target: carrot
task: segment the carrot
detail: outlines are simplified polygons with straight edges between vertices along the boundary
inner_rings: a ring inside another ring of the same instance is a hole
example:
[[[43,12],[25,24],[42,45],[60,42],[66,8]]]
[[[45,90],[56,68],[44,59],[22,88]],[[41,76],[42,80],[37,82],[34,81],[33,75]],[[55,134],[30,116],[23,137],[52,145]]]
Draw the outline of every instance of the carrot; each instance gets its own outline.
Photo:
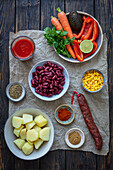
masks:
[[[54,25],[56,29],[56,30],[60,30],[63,29],[62,26],[56,17],[51,17],[51,21],[52,25]],[[71,45],[67,44],[66,47],[66,48],[72,57],[75,59],[76,57],[72,48],[71,49]],[[67,37],[63,36],[64,39],[67,39],[65,38]]]
[[[59,13],[58,12],[58,17],[61,23],[64,30],[68,32],[67,37],[71,38],[72,39],[74,37],[70,26],[67,18],[65,13],[64,12],[59,9],[61,8],[57,8],[57,10]]]
[[[68,32],[67,37],[71,38],[71,39],[75,36],[73,34],[70,26],[67,18],[65,13],[63,11],[62,12],[58,6],[57,10],[59,13],[58,12],[58,17],[60,21],[63,28],[63,30],[67,31]],[[76,40],[73,40],[73,44],[75,45],[72,46],[74,50],[75,54],[75,55],[79,61],[83,61],[83,54],[81,50],[80,49],[79,45]]]

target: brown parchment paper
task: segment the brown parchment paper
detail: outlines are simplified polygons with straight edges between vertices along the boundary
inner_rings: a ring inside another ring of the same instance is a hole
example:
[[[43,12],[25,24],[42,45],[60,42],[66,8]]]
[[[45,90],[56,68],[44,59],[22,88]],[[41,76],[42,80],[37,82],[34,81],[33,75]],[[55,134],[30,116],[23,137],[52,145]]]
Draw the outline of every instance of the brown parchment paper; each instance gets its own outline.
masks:
[[[54,143],[51,149],[52,150],[62,149],[71,150],[65,143],[65,134],[67,130],[73,127],[81,128],[85,134],[85,141],[84,145],[77,150],[87,151],[92,152],[99,155],[107,155],[109,148],[109,101],[108,88],[107,79],[108,81],[107,72],[107,39],[104,34],[104,39],[102,47],[100,51],[97,56],[90,60],[84,63],[78,64],[70,63],[60,58],[55,52],[53,48],[48,45],[43,35],[44,31],[32,30],[28,30],[26,31],[21,31],[15,34],[10,32],[10,40],[9,44],[11,44],[12,40],[16,37],[21,35],[25,35],[31,37],[34,41],[36,45],[36,49],[34,57],[31,61],[23,62],[19,61],[12,56],[10,49],[9,50],[10,77],[10,82],[17,81],[23,83],[26,89],[26,96],[21,102],[15,103],[9,101],[9,114],[10,114],[21,108],[30,107],[37,108],[46,113],[51,119],[54,125],[55,133]],[[66,94],[61,98],[55,101],[49,102],[43,101],[35,97],[31,91],[28,84],[28,76],[29,72],[33,65],[42,60],[47,60],[51,59],[59,62],[64,65],[67,69],[70,77],[70,85],[68,90]],[[71,101],[72,93],[75,90],[84,94],[87,100],[92,114],[94,119],[94,121],[99,129],[101,135],[103,139],[103,146],[101,151],[96,150],[93,138],[89,132],[84,120],[78,104],[76,94],[74,99],[74,103],[72,106],[75,112],[75,118],[74,122],[67,126],[64,126],[57,123],[54,116],[54,112],[57,107],[62,104],[67,104],[71,105]],[[99,69],[105,76],[105,85],[103,89],[99,92],[95,94],[91,94],[83,90],[81,86],[81,77],[84,71],[91,68]]]

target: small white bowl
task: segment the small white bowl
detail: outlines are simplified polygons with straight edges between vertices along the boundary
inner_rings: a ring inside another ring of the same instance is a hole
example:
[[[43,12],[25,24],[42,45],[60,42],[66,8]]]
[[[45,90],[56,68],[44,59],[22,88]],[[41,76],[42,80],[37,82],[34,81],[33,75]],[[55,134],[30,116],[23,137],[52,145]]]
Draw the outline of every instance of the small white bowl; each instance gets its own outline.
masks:
[[[9,84],[8,84],[6,88],[6,94],[9,99],[14,102],[18,102],[22,100],[24,98],[25,94],[25,87],[23,86],[24,85],[18,82],[13,82]],[[19,84],[22,88],[22,95],[17,99],[12,98],[9,94],[9,88],[14,84]]]
[[[4,135],[6,143],[11,152],[16,156],[21,159],[26,160],[34,160],[40,158],[46,154],[50,149],[53,143],[54,139],[54,128],[52,123],[50,119],[47,115],[47,114],[44,113],[37,109],[31,108],[25,108],[23,109],[18,110],[13,114],[11,114],[7,121],[5,125],[4,131]],[[38,150],[34,149],[34,150],[30,155],[26,156],[22,151],[18,149],[16,145],[15,145],[13,141],[18,138],[13,134],[14,127],[13,129],[12,122],[12,117],[15,116],[20,116],[20,117],[24,114],[22,113],[27,113],[33,115],[33,117],[34,117],[41,114],[42,115],[46,118],[48,122],[47,125],[49,128],[50,126],[50,138],[48,142],[44,142],[43,144]]]
[[[83,132],[83,131],[78,128],[73,128],[71,129],[70,129],[66,132],[65,137],[65,141],[66,143],[69,147],[74,149],[79,148],[84,144],[85,140],[85,136]],[[73,132],[74,132],[74,131],[79,133],[81,137],[81,140],[79,144],[75,145],[71,144],[68,138],[69,134]]]
[[[68,89],[69,85],[69,75],[65,67],[61,64],[60,63],[53,60],[44,60],[40,62],[39,62],[33,66],[29,73],[28,78],[28,80],[29,86],[33,94],[38,98],[45,101],[52,101],[56,100],[60,98],[65,94]],[[60,94],[51,96],[51,97],[42,96],[38,94],[35,92],[35,88],[34,87],[33,88],[31,83],[32,77],[32,73],[36,71],[36,67],[38,66],[42,66],[46,63],[48,62],[48,61],[57,65],[57,66],[61,66],[63,69],[63,73],[65,77],[65,84],[63,85],[63,89]]]
[[[94,53],[90,56],[83,60],[82,62],[76,59],[70,58],[69,60],[69,58],[64,56],[60,54],[58,54],[59,56],[60,57],[65,60],[69,62],[76,63],[82,63],[87,61],[93,58],[94,58],[101,48],[103,41],[103,32],[101,27],[98,21],[91,15],[85,12],[81,11],[77,11],[78,14],[91,17],[92,18],[97,22],[99,30],[99,34],[96,40],[95,41],[97,42],[98,46],[98,48],[95,53]],[[70,13],[66,13],[67,17],[69,14]],[[55,51],[57,50],[53,47]]]

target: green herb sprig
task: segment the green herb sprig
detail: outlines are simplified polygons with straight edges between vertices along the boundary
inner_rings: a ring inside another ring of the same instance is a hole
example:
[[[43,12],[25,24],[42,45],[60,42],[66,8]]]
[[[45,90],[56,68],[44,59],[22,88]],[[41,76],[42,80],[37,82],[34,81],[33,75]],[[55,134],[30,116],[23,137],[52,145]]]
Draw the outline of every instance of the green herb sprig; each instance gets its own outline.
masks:
[[[53,46],[55,47],[57,54],[63,54],[61,55],[65,56],[69,58],[73,58],[72,57],[67,50],[66,47],[67,44],[73,44],[73,40],[75,39],[74,36],[71,40],[68,36],[65,40],[63,37],[64,36],[65,36],[69,33],[65,31],[62,30],[64,29],[59,30],[59,31],[55,29],[55,27],[54,25],[52,29],[51,29],[48,27],[47,27],[43,30],[45,31],[44,35],[47,40],[48,44],[48,45]]]

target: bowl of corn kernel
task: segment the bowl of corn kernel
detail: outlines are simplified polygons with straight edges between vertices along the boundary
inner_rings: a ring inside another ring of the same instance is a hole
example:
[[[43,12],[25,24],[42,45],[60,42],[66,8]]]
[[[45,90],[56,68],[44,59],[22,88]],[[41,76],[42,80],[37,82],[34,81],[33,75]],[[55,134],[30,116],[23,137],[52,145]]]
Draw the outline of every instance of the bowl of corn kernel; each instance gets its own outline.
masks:
[[[104,76],[99,70],[95,69],[90,69],[86,71],[85,71],[82,77],[81,82],[82,85],[85,90],[89,92],[94,93],[99,92],[103,87],[105,83],[105,79]]]

